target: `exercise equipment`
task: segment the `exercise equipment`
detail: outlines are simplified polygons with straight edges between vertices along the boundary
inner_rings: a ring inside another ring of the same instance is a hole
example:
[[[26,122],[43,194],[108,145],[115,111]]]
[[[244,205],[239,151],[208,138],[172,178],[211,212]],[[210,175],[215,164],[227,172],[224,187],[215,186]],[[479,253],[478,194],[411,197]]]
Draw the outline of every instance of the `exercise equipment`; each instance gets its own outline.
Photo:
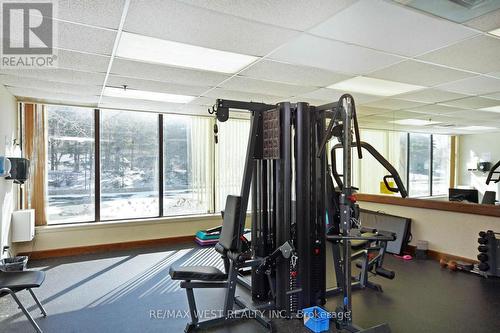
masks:
[[[496,183],[500,182],[500,171],[496,170],[500,168],[500,161],[499,161],[493,165],[489,171],[488,176],[487,174],[486,184],[489,185],[492,180],[495,184]],[[492,178],[495,176],[497,176],[496,178]]]
[[[411,231],[411,218],[387,214],[379,211],[373,211],[365,209],[360,209],[360,217],[363,227],[370,228],[393,232],[396,234],[396,240],[388,242],[386,252],[391,254],[400,255],[402,254],[411,240],[412,236]]]
[[[229,195],[226,200],[225,213],[219,241],[215,247],[215,250],[220,253],[224,262],[225,272],[210,266],[199,266],[171,267],[169,273],[172,280],[181,280],[180,287],[186,290],[191,318],[191,322],[187,324],[185,332],[191,332],[196,329],[202,329],[241,318],[254,318],[265,327],[271,330],[271,325],[270,321],[248,306],[241,300],[235,296],[237,275],[237,271],[240,267],[261,265],[261,261],[257,260],[250,260],[240,249],[240,240],[244,231],[244,221],[240,218],[245,215],[246,210],[242,210],[244,199],[240,196],[233,196]],[[193,289],[197,288],[225,288],[225,297],[223,313],[221,317],[214,318],[203,321],[199,320]],[[235,304],[241,308],[237,310],[233,309]]]
[[[358,240],[371,243],[393,241],[395,234],[385,234],[375,229],[372,235],[364,236],[351,231],[351,224],[354,220],[359,221],[359,211],[350,182],[351,176],[350,151],[355,147],[360,158],[362,147],[375,157],[391,173],[383,180],[393,179],[397,187],[388,186],[390,190],[406,197],[406,191],[396,170],[370,145],[360,141],[353,96],[344,95],[336,102],[320,106],[313,106],[303,102],[296,103],[284,102],[273,105],[260,103],[218,99],[215,105],[209,112],[215,115],[220,123],[227,120],[231,109],[250,111],[250,129],[238,211],[231,219],[225,215],[220,239],[215,248],[224,258],[226,273],[203,267],[183,267],[171,270],[172,279],[183,280],[180,286],[186,289],[193,321],[187,326],[187,331],[226,322],[233,319],[228,315],[234,303],[244,308],[240,311],[252,311],[249,307],[234,299],[234,290],[237,282],[249,289],[254,302],[260,304],[259,309],[277,310],[280,314],[290,318],[299,317],[301,309],[326,304],[326,245],[327,239],[334,244],[335,269],[338,274],[338,288],[343,297],[338,310],[350,314],[333,319],[337,328],[353,332],[364,331],[352,324],[351,283],[351,242]],[[192,288],[206,288],[217,287],[226,289],[224,312],[223,317],[200,323],[195,316],[195,306]],[[334,137],[338,139],[343,150],[343,183],[338,182],[340,176],[335,170],[334,175],[341,190],[335,191],[328,169],[327,144]],[[251,247],[249,251],[244,251],[245,241],[242,237],[250,191],[252,196],[252,210]],[[242,267],[251,268],[251,281],[247,283],[238,278],[237,273]],[[371,268],[378,274],[391,276],[373,262],[365,261],[367,271]],[[260,315],[257,320],[271,330],[270,322]],[[230,228],[234,243],[229,243],[224,234]],[[379,332],[390,332],[386,324],[375,328]],[[235,233],[235,228],[242,232]]]
[[[382,238],[384,235],[391,239],[395,238],[394,233],[383,231],[378,231],[375,229],[368,229],[363,227],[360,231],[361,238],[367,238],[379,236],[378,241],[358,240],[351,240],[351,260],[356,263],[356,267],[360,270],[357,277],[351,277],[351,289],[362,289],[369,288],[381,292],[383,291],[381,285],[373,282],[369,281],[370,274],[375,275],[379,275],[388,279],[393,279],[395,276],[395,272],[384,268],[383,264],[387,246],[387,241]],[[327,290],[326,295],[327,297],[336,295],[342,293],[342,287],[343,276],[340,275],[342,271],[339,260],[342,256],[341,254],[342,246],[337,246],[343,244],[334,242],[332,249],[334,260],[334,270],[337,286]]]
[[[478,265],[478,269],[482,272],[484,276],[500,276],[500,240],[496,236],[500,234],[491,230],[479,232],[478,244],[479,242],[478,250],[480,253],[476,256],[480,262]]]

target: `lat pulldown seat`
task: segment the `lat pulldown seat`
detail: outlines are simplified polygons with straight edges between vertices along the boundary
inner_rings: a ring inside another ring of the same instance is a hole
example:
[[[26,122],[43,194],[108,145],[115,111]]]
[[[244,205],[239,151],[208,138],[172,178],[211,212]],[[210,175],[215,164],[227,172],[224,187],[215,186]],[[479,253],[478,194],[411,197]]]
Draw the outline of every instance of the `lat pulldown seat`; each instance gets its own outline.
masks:
[[[191,317],[191,322],[186,325],[185,332],[191,332],[196,329],[201,328],[206,328],[240,318],[253,318],[270,330],[272,330],[270,321],[248,307],[239,299],[235,295],[238,273],[238,269],[245,267],[251,267],[260,265],[262,260],[251,260],[242,253],[240,249],[240,240],[244,231],[244,226],[240,225],[241,201],[241,197],[231,195],[227,197],[223,222],[221,233],[219,240],[214,249],[221,254],[224,262],[225,273],[214,267],[208,266],[199,266],[171,267],[169,273],[172,280],[181,280],[180,286],[186,290]],[[223,312],[223,316],[202,321],[199,321],[193,289],[197,288],[225,288],[225,299]],[[237,310],[233,310],[235,302],[241,309]]]

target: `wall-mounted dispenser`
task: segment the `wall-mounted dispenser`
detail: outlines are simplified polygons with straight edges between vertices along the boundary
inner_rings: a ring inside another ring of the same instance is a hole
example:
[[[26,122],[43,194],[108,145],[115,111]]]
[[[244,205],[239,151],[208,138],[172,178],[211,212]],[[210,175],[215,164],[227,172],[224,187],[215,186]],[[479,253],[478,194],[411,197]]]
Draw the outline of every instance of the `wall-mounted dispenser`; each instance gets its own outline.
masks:
[[[11,168],[11,163],[9,159],[3,156],[0,156],[0,177],[9,177],[11,176],[10,172]]]

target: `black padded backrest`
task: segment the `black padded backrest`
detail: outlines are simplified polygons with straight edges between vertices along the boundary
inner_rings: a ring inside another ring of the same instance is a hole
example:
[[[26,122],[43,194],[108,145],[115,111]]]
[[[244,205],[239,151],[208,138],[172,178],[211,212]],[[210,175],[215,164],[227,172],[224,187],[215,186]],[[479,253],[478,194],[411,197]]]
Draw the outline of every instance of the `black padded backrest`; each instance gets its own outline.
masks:
[[[495,203],[496,196],[496,192],[492,191],[486,191],[484,194],[482,201],[482,204],[494,205]]]
[[[241,197],[239,196],[228,195],[226,201],[226,205],[225,205],[223,222],[221,234],[219,239],[219,243],[225,250],[232,251],[238,251],[238,241],[243,231],[243,227],[239,225],[240,212],[241,208]]]

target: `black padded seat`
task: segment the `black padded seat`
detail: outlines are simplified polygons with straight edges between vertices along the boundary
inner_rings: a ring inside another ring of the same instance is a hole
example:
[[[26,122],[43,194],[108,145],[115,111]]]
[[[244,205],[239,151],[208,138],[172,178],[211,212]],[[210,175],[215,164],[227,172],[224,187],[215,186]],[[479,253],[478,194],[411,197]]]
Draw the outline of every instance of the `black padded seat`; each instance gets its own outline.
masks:
[[[0,288],[6,288],[10,289],[15,292],[21,290],[31,288],[36,288],[41,286],[45,279],[45,272],[41,271],[30,271],[10,272],[6,272],[0,271]]]
[[[187,266],[185,267],[170,267],[169,273],[172,280],[183,280],[206,281],[224,281],[229,277],[224,273],[215,267],[207,266]]]

